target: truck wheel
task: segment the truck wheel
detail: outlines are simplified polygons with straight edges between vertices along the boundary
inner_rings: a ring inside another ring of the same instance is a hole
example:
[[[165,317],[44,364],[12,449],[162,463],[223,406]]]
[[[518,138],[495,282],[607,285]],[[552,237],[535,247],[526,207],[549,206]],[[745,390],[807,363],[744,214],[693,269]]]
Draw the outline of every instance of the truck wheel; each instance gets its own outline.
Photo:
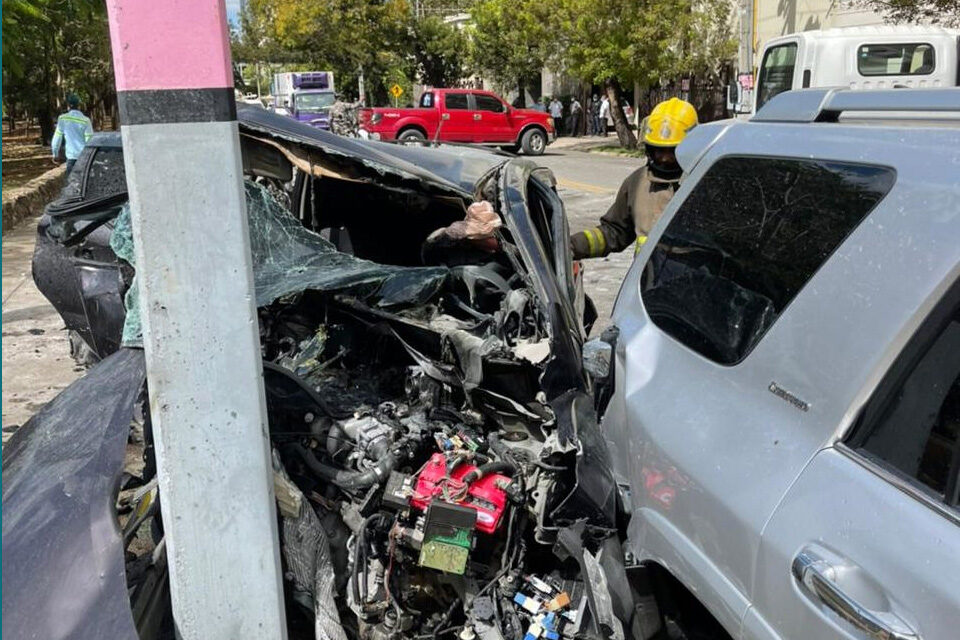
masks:
[[[546,137],[542,130],[534,128],[526,131],[522,137],[521,143],[521,147],[525,155],[537,156],[542,155],[547,145]]]
[[[420,131],[416,129],[407,129],[398,135],[398,140],[402,143],[422,143],[426,141],[426,136]]]

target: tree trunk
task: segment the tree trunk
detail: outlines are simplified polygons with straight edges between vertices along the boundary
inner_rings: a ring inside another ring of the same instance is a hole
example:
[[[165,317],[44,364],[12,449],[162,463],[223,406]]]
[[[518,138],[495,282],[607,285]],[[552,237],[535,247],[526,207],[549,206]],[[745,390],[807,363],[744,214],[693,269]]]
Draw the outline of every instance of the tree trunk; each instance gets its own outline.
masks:
[[[519,106],[519,108],[526,108],[526,102],[525,89],[524,82],[522,77],[518,77],[517,80],[518,96],[517,103]]]
[[[611,77],[606,80],[604,85],[609,102],[611,119],[612,118],[619,142],[622,147],[628,149],[634,149],[638,146],[636,137],[630,128],[625,117],[620,100],[621,91],[619,83],[616,79]]]

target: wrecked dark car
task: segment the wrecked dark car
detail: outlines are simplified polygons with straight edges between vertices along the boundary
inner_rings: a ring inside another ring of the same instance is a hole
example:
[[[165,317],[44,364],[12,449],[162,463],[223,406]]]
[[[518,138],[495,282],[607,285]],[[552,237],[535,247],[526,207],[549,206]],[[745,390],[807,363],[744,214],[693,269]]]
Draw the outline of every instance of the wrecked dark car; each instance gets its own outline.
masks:
[[[247,201],[290,637],[332,640],[441,639],[530,640],[647,638],[654,627],[637,597],[636,575],[625,567],[620,542],[624,513],[596,416],[590,380],[582,364],[584,299],[571,265],[565,214],[549,173],[527,162],[474,151],[407,148],[338,138],[263,111],[240,112]],[[76,638],[164,638],[174,633],[142,351],[133,242],[122,179],[107,193],[91,194],[84,185],[120,146],[116,138],[96,148],[41,224],[35,263],[37,282],[97,364],[22,427],[3,451],[3,631],[13,637]]]

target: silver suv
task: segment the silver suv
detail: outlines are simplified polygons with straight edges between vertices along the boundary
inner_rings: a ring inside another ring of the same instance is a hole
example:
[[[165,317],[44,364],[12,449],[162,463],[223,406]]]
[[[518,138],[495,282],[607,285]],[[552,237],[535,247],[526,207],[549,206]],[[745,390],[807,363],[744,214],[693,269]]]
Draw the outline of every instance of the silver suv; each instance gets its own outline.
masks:
[[[605,335],[614,346],[603,426],[630,519],[626,551],[635,563],[650,567],[660,607],[672,618],[701,615],[702,636],[760,639],[872,638],[942,640],[960,638],[960,135],[960,90],[851,91],[809,90],[778,95],[751,122],[722,122],[697,127],[678,150],[687,177],[628,274],[613,313],[614,330]]]

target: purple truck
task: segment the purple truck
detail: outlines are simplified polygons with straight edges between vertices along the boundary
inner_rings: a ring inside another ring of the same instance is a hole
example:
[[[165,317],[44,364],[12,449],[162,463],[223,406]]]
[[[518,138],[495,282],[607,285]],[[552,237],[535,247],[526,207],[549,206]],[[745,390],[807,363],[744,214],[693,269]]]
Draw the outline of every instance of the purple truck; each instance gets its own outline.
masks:
[[[287,72],[275,74],[271,89],[274,99],[274,110],[315,127],[330,130],[330,120],[329,109],[336,102],[333,71],[313,71],[311,72]]]

